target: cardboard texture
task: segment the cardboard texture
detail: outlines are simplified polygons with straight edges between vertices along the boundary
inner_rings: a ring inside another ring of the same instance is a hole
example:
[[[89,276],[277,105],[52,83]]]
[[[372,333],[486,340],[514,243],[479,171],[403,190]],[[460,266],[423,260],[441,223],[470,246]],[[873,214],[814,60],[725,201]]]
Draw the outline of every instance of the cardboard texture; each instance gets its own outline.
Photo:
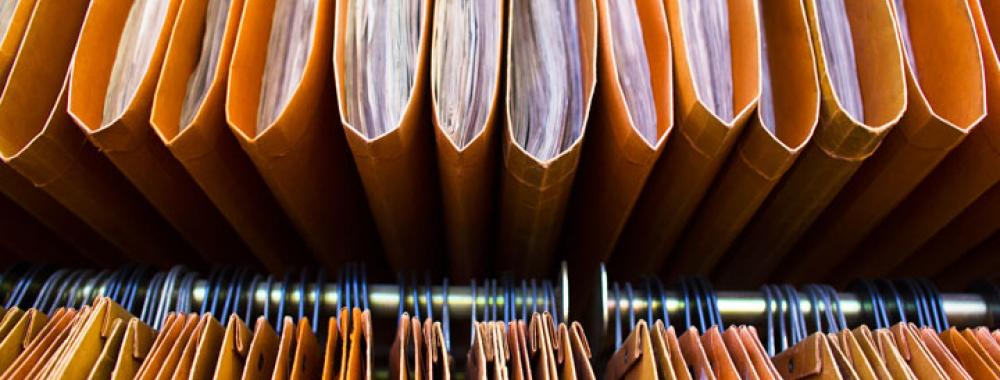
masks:
[[[157,333],[150,327],[136,318],[132,318],[128,323],[127,327],[112,375],[112,379],[117,380],[134,379],[145,359],[151,350]]]
[[[892,126],[898,121],[906,107],[906,88],[901,47],[889,1],[849,0],[845,2],[846,12],[853,36],[858,78],[865,113],[864,120],[856,120],[849,115],[834,91],[824,56],[825,50],[819,31],[815,0],[807,0],[806,5],[820,76],[821,103],[820,108],[820,123],[809,145],[804,150],[731,247],[724,264],[714,271],[714,285],[726,287],[747,287],[762,283],[856,171],[864,160],[874,152]]]
[[[528,153],[514,138],[509,105],[512,78],[511,57],[511,42],[507,44],[505,127],[501,151],[502,155],[500,209],[498,244],[499,248],[498,266],[524,276],[546,274],[555,264],[555,253],[579,160],[596,84],[597,40],[597,12],[594,0],[578,0],[576,5],[580,44],[583,97],[583,126],[577,140],[568,148],[550,160],[542,161]],[[508,31],[512,21],[508,17]]]
[[[635,3],[643,33],[657,122],[656,141],[649,142],[641,134],[632,121],[619,78],[619,68],[614,56],[613,40],[611,35],[612,23],[608,0],[597,0],[599,33],[597,93],[594,100],[591,123],[587,126],[588,136],[584,142],[579,171],[568,211],[562,251],[574,253],[574,270],[595,271],[598,265],[609,258],[655,163],[661,154],[673,126],[673,88],[671,43],[663,2],[659,0],[642,0]]]
[[[692,378],[707,380],[714,380],[718,378],[711,367],[708,357],[701,342],[697,328],[691,326],[686,332],[681,335],[678,341],[683,357],[688,365],[688,369],[691,374]]]
[[[434,133],[437,161],[441,190],[441,201],[446,247],[449,254],[449,273],[456,281],[464,281],[487,273],[486,253],[492,251],[495,235],[494,224],[496,209],[496,180],[498,145],[497,138],[498,116],[502,112],[501,91],[501,71],[503,66],[504,2],[493,0],[497,7],[498,22],[497,71],[491,78],[496,81],[491,100],[482,102],[490,108],[485,125],[479,133],[462,148],[443,130],[437,117],[438,101],[431,90],[431,117],[434,123]],[[444,6],[445,2],[437,2],[435,6]]]
[[[162,142],[231,225],[260,262],[271,272],[279,273],[289,269],[290,264],[304,262],[305,247],[292,225],[247,156],[229,130],[226,122],[225,105],[230,62],[245,1],[237,0],[230,3],[216,71],[203,101],[193,121],[188,125],[181,125],[181,112],[189,79],[200,58],[209,0],[188,0],[181,3],[165,55],[162,71],[154,94],[151,115],[151,124]]]
[[[658,368],[649,331],[645,321],[640,320],[611,358],[606,369],[605,378],[611,380],[658,379],[673,377],[672,373],[668,375],[659,375],[658,372],[669,368]]]
[[[341,132],[336,125],[336,108],[328,105],[335,101],[330,67],[334,2],[330,0],[318,0],[312,44],[298,88],[274,123],[257,133],[257,113],[275,0],[258,1],[244,9],[230,68],[226,104],[227,120],[233,132],[274,196],[317,259],[331,269],[356,257],[357,253],[373,251],[374,233],[357,176]]]
[[[969,134],[920,184],[858,247],[857,254],[870,254],[877,252],[901,260],[910,256],[994,185],[1000,181],[1000,63],[991,34],[993,30],[1000,31],[1000,4],[986,1],[981,8],[979,0],[969,0],[968,4],[975,24],[983,60],[986,89],[987,116]],[[943,257],[932,261],[945,260],[954,258]],[[928,274],[915,274],[920,277]]]
[[[116,248],[88,256],[102,265],[116,265],[123,258],[166,266],[179,254],[184,262],[183,252],[191,251],[180,237],[102,154],[86,140],[67,112],[66,93],[69,66],[90,1],[86,0],[55,1],[51,0],[38,0],[32,22],[26,31],[19,55],[10,72],[0,107],[0,155],[7,164],[90,226]]]
[[[77,322],[73,327],[78,329],[73,338],[61,344],[65,351],[59,356],[53,357],[60,359],[47,373],[50,378],[71,379],[84,379],[89,375],[89,371],[95,366],[106,343],[111,336],[114,322],[118,320],[127,321],[134,317],[127,311],[106,297],[101,297],[96,301],[87,318]]]
[[[345,39],[349,6],[353,6],[353,0],[337,1],[336,24],[333,61],[341,123],[360,175],[387,259],[394,270],[413,269],[439,270],[435,263],[441,247],[439,192],[434,164],[432,132],[425,98],[429,97],[428,70],[430,43],[431,1],[425,1],[421,10],[419,46],[417,52],[414,83],[410,98],[398,124],[384,135],[368,138],[346,120],[344,77],[345,79]]]
[[[237,315],[231,315],[228,320],[213,372],[212,378],[222,380],[237,380],[241,378],[251,345],[251,332]]]
[[[906,257],[898,252],[882,252],[874,257],[859,252],[866,260],[866,265],[850,265],[849,253],[891,212],[986,115],[985,89],[982,58],[974,24],[965,1],[904,1],[914,61],[907,61],[908,107],[896,127],[890,132],[873,156],[866,161],[802,239],[781,278],[792,283],[835,275],[847,282],[851,278],[877,276],[899,264]],[[896,17],[903,16],[897,8]]]
[[[814,380],[839,380],[844,379],[833,355],[830,344],[825,335],[816,332],[794,346],[777,355],[773,359],[776,368],[784,379],[797,380],[809,379]]]
[[[772,94],[771,108],[775,125],[767,125],[761,115],[760,104],[755,115],[750,118],[744,132],[728,161],[719,172],[713,185],[691,220],[678,245],[666,270],[669,275],[708,275],[743,229],[777,183],[789,169],[812,136],[819,119],[820,93],[812,42],[805,7],[800,1],[770,1],[759,3],[761,34],[767,49],[761,60],[768,60],[770,83],[762,83]]]
[[[682,28],[682,1],[673,0],[666,3],[675,67],[675,105],[676,131],[666,144],[665,150],[653,170],[623,233],[616,257],[609,262],[609,272],[623,274],[631,272],[628,268],[646,268],[656,272],[665,265],[667,258],[727,157],[753,110],[760,94],[760,63],[759,22],[754,2],[746,0],[728,2],[729,34],[732,56],[733,120],[722,120],[707,108],[697,93],[688,53],[688,38]]]
[[[129,0],[93,1],[84,22],[73,63],[68,95],[68,108],[71,116],[89,138],[173,226],[207,261],[221,263],[238,259],[246,249],[231,227],[179,163],[153,133],[149,121],[154,88],[159,76],[162,61],[179,5],[180,0],[171,0],[163,27],[155,44],[156,49],[135,96],[120,118],[106,125],[102,125],[103,104],[116,54],[119,39],[133,1]]]

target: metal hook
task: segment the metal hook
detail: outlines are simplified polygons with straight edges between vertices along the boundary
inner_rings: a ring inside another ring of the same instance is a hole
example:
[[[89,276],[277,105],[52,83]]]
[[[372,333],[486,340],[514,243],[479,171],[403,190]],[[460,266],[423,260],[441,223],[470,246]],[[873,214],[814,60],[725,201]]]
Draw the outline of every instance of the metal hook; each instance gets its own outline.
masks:
[[[643,277],[642,280],[645,288],[646,302],[646,317],[647,323],[652,324],[654,323],[653,316],[652,287],[650,277]]]
[[[312,320],[312,325],[311,327],[314,334],[319,334],[319,322],[321,313],[323,290],[323,286],[325,274],[325,269],[321,266],[317,271],[315,284],[314,287],[314,300]],[[365,298],[367,299],[367,294]]]
[[[816,332],[823,332],[823,327],[820,309],[820,298],[811,284],[803,285],[803,290],[808,298],[810,305],[811,318]],[[808,334],[808,326],[807,328],[807,336]],[[828,310],[828,307],[823,308]]]
[[[776,350],[775,339],[774,310],[772,307],[772,294],[769,285],[763,285],[760,289],[764,299],[766,320],[767,342],[768,356],[774,356]]]
[[[449,305],[448,283],[448,279],[446,276],[443,280],[442,297],[443,297],[442,310],[443,317],[442,318],[443,331],[444,335],[446,351],[451,353],[450,317]]]
[[[667,304],[666,292],[661,280],[658,278],[654,278],[655,282],[657,286],[661,304],[661,309],[663,317],[663,323],[667,326],[671,326],[671,320],[670,322],[669,312]]]
[[[281,283],[278,306],[278,311],[276,318],[275,325],[277,326],[276,330],[276,334],[280,336],[284,325],[283,321],[286,315],[285,310],[285,306],[292,269],[288,269],[285,274]]]
[[[300,276],[298,290],[299,297],[298,308],[298,315],[296,323],[302,320],[306,315],[306,297],[307,299],[306,290],[306,281],[308,274],[308,267],[303,267],[300,272]]]
[[[625,282],[624,288],[625,286],[626,297],[628,298],[627,307],[627,311],[629,319],[629,334],[634,330],[636,321],[635,322],[634,307],[634,293],[630,282]]]
[[[270,321],[271,298],[275,279],[273,274],[269,274],[266,279],[266,293],[264,298],[263,311],[262,315],[266,320]]]
[[[618,282],[613,282],[614,292],[614,308],[615,324],[614,328],[615,340],[615,347],[616,351],[621,348],[622,340],[621,318],[620,301],[620,288]]]
[[[426,309],[427,319],[433,321],[433,303],[431,285],[430,276],[429,272],[425,272],[425,291]]]
[[[471,302],[470,325],[470,345],[474,344],[475,332],[477,320],[477,314],[478,303],[476,281],[474,277],[471,281],[471,296],[472,304]]]
[[[929,302],[934,305],[932,309],[936,318],[938,333],[942,332],[950,328],[949,322],[943,306],[943,300],[937,287],[928,280],[923,279],[919,282],[923,285],[928,296]]]
[[[411,273],[411,282],[413,302],[413,307],[414,315],[418,320],[422,320],[421,313],[421,307],[419,295],[419,290],[415,274]]]
[[[683,299],[684,307],[683,306],[684,314],[684,321],[685,329],[694,326],[691,315],[692,304],[691,297],[686,282],[682,279],[679,284],[680,288],[680,292]]]
[[[246,307],[244,312],[245,320],[248,321],[253,320],[253,311],[256,298],[256,294],[258,287],[264,277],[260,274],[256,274],[252,279],[249,287],[246,293]]]
[[[45,306],[55,285],[68,271],[64,269],[60,269],[52,273],[44,283],[35,301],[31,307],[37,310],[45,310],[44,306]]]
[[[366,265],[362,263],[361,267],[362,283],[361,282],[362,288],[362,297],[361,301],[363,305],[363,310],[369,310],[368,284],[367,281],[367,272]]]
[[[127,291],[124,296],[127,301],[122,304],[129,311],[134,314],[136,313],[135,304],[135,299],[138,291],[139,283],[145,275],[148,269],[147,267],[143,266],[135,271],[129,279],[128,284],[126,287]]]
[[[522,279],[521,286],[522,303],[521,306],[521,321],[528,321],[527,311],[528,299],[527,284],[526,280]]]

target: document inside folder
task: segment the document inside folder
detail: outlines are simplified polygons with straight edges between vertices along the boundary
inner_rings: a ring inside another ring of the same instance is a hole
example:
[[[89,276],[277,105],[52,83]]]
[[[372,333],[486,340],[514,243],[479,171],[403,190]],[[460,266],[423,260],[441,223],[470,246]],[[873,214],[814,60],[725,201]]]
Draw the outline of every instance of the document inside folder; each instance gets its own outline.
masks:
[[[226,22],[232,0],[209,0],[206,8],[205,27],[201,50],[200,57],[194,72],[190,75],[183,103],[179,127],[181,131],[192,122],[202,104],[215,77],[223,42],[223,36],[226,30]]]
[[[524,0],[515,0],[512,5],[511,52],[511,66],[509,70],[513,78],[510,89],[509,103],[513,135],[518,144],[536,159],[546,161],[555,157],[573,145],[582,132],[584,116],[584,99],[580,39],[575,0],[542,1]]]
[[[431,86],[436,112],[435,116],[440,126],[459,149],[466,147],[485,128],[491,110],[498,79],[496,75],[500,52],[496,47],[500,44],[501,33],[497,25],[501,22],[499,9],[492,2],[480,1],[446,0],[436,7],[432,49]]]
[[[734,104],[732,54],[729,35],[729,12],[727,0],[686,1],[681,4],[684,35],[687,40],[687,52],[696,91],[700,99],[713,114],[727,124],[732,122],[735,117]]]
[[[5,34],[11,23],[14,17],[14,13],[20,2],[20,0],[7,0],[0,3],[0,33]]]
[[[834,93],[844,109],[855,121],[864,122],[864,110],[857,70],[852,32],[844,0],[815,1],[823,47],[824,57],[833,88]]]
[[[317,0],[282,0],[276,2],[273,17],[260,95],[260,100],[257,117],[257,133],[262,133],[276,120],[290,100],[302,80],[313,39],[313,33],[317,10]]]
[[[649,145],[656,145],[658,136],[656,107],[651,80],[650,68],[644,40],[642,27],[638,13],[636,1],[631,0],[623,1],[609,1],[608,6],[612,32],[613,55],[619,82],[623,93],[629,118],[637,131]]]
[[[170,6],[171,0],[136,0],[132,5],[120,39],[105,99],[102,122],[102,126],[109,124],[122,116],[136,94],[149,66],[157,47],[153,42],[158,40]]]
[[[374,139],[396,128],[400,122],[414,91],[421,33],[423,0],[372,0],[368,1],[352,1],[348,11],[345,41],[345,76],[344,80],[346,120],[355,130],[369,139]]]

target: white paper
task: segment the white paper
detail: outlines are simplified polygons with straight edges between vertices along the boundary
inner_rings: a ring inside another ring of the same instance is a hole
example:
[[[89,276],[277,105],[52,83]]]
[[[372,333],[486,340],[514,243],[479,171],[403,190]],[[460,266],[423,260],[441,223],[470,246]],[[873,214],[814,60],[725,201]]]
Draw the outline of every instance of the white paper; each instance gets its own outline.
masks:
[[[135,0],[131,8],[120,39],[105,98],[103,113],[102,125],[107,125],[121,117],[134,97],[147,72],[166,18],[170,0]]]
[[[858,79],[852,32],[849,20],[847,16],[844,0],[817,0],[815,1],[821,33],[824,57],[828,74],[832,83],[834,92],[846,112],[856,120],[864,122],[863,100]]]
[[[196,67],[189,78],[183,103],[179,127],[181,131],[190,124],[196,115],[202,104],[211,84],[215,78],[229,11],[231,0],[208,0],[205,19],[205,27],[200,57]]]
[[[5,36],[8,29],[13,18],[16,9],[20,1],[21,0],[0,0],[0,36]]]
[[[511,126],[516,140],[522,148],[538,160],[546,161],[555,157],[571,146],[581,134],[583,125],[583,91],[579,28],[577,19],[576,0],[512,0],[512,28],[510,32],[511,54],[509,73]]]
[[[348,22],[345,38],[344,104],[346,111],[346,120],[357,131],[368,138],[374,139],[398,127],[414,88],[422,21],[421,11],[425,0],[340,0],[350,2],[347,18]]]
[[[609,12],[612,29],[611,34],[613,44],[614,60],[618,73],[618,80],[623,92],[628,113],[634,127],[641,136],[651,145],[655,144],[657,137],[657,117],[655,105],[655,99],[652,92],[651,77],[649,65],[642,28],[636,6],[636,0],[608,0]]]
[[[696,0],[694,1],[681,1],[682,21],[689,62],[697,94],[708,110],[727,123],[734,119],[734,108],[731,47],[730,42],[728,4],[728,0]]]
[[[272,124],[284,110],[302,80],[313,41],[317,8],[317,0],[277,0],[275,4],[267,50],[267,56],[263,75],[257,119],[257,133],[262,133]],[[246,6],[253,6],[252,2]]]
[[[438,0],[435,4],[435,10],[432,47],[431,82],[432,95],[435,101],[437,122],[443,130],[460,149],[468,145],[485,127],[491,106],[495,101],[495,92],[499,79],[497,75],[501,41],[500,30],[501,23],[499,9],[500,3],[496,0]]]

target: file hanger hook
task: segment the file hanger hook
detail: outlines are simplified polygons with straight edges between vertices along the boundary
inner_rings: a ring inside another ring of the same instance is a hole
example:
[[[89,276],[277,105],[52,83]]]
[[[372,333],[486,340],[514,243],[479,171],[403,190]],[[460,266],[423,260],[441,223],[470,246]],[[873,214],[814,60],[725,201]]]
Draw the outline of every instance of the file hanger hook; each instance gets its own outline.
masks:
[[[631,334],[635,327],[636,322],[635,318],[634,297],[634,293],[630,282],[626,281],[624,285],[627,299],[627,311],[629,320],[629,333]]]
[[[153,310],[151,309],[156,306],[153,303],[160,284],[165,276],[164,272],[156,272],[148,284],[146,291],[146,296],[144,297],[143,304],[140,315],[140,320],[151,326],[155,325],[151,319]]]
[[[353,303],[355,308],[364,310],[366,308],[362,306],[361,293],[361,266],[354,262],[351,266],[351,273],[353,274],[352,281],[352,286],[351,290],[353,291],[354,301]]]
[[[832,300],[833,305],[836,309],[836,319],[839,324],[839,330],[849,329],[849,327],[846,320],[846,316],[844,312],[838,292],[832,286],[828,285],[822,285],[822,288],[825,290]]]
[[[308,275],[308,267],[303,267],[300,272],[300,275],[298,289],[299,298],[298,307],[298,315],[296,323],[306,317],[306,301],[307,297],[306,288],[306,283]]]
[[[367,279],[367,269],[366,264],[362,263],[361,266],[361,301],[363,306],[363,310],[369,310],[368,282]]]
[[[768,355],[773,357],[776,351],[775,336],[774,309],[772,306],[772,294],[769,285],[763,285],[760,289],[761,293],[762,293],[765,305],[765,309],[767,340],[767,345]]]
[[[13,290],[8,300],[6,308],[9,308],[15,306],[21,307],[21,304],[26,294],[30,289],[31,285],[38,274],[43,271],[44,267],[42,266],[32,266],[20,280],[15,294]]]
[[[64,269],[59,269],[51,274],[46,280],[42,286],[37,297],[32,307],[37,310],[44,311],[49,298],[59,280],[63,278],[68,271]]]
[[[669,310],[667,305],[667,301],[666,292],[662,282],[658,277],[654,277],[660,299],[661,310],[663,319],[664,326],[671,327],[671,322],[669,316]]]
[[[532,304],[531,313],[533,316],[536,312],[537,314],[538,299],[537,284],[536,279],[532,278],[531,280],[532,298]]]
[[[159,321],[165,318],[170,309],[172,299],[172,295],[177,285],[177,280],[180,275],[184,273],[185,269],[181,266],[174,266],[168,273],[161,288],[158,301],[157,310],[154,321]]]
[[[145,266],[141,266],[135,270],[129,278],[126,288],[128,292],[123,292],[123,306],[130,312],[134,314],[137,312],[134,306],[136,295],[138,291],[139,284],[145,276],[149,268]]]
[[[267,320],[270,321],[270,317],[271,301],[273,290],[274,282],[275,278],[273,274],[269,274],[266,278],[266,293],[264,299],[262,316]]]
[[[920,283],[922,284],[926,291],[930,302],[933,306],[932,308],[937,324],[936,326],[939,333],[951,328],[943,306],[943,300],[939,291],[933,283],[926,279],[921,279]]]
[[[278,313],[276,316],[275,325],[277,326],[276,333],[280,336],[282,331],[283,321],[286,315],[285,308],[286,298],[287,296],[290,279],[293,269],[288,269],[285,273],[281,283],[278,306]]]
[[[425,271],[425,300],[426,305],[427,319],[433,321],[433,303],[431,286],[430,275],[429,271]]]
[[[521,284],[521,294],[522,298],[521,309],[521,321],[527,321],[528,319],[527,309],[528,305],[528,295],[527,280],[522,279]]]
[[[442,294],[443,299],[442,308],[442,315],[443,313],[442,321],[446,352],[451,352],[450,348],[451,346],[450,322],[449,299],[448,287],[449,283],[448,276],[443,279]]]
[[[256,274],[252,279],[248,289],[245,295],[246,299],[246,306],[244,314],[247,321],[254,319],[253,314],[256,297],[256,293],[260,284],[261,284],[264,277],[260,274]]]
[[[711,283],[702,277],[701,280],[703,287],[709,295],[709,304],[711,307],[712,314],[714,315],[715,320],[715,324],[719,326],[720,331],[724,328],[724,324],[719,306],[718,295]]]
[[[691,315],[691,311],[692,305],[691,296],[689,292],[688,287],[684,279],[679,282],[680,292],[683,299],[684,323],[686,329],[692,326],[694,326]]]
[[[556,288],[552,282],[549,282],[550,295],[552,306],[552,313],[554,326],[553,329],[555,332],[560,321],[560,310],[559,300],[557,296],[557,292]]]
[[[127,265],[116,270],[112,271],[106,279],[101,293],[105,296],[120,304],[120,303],[117,299],[118,288],[121,282],[121,278],[124,276],[124,272],[130,267]]]
[[[470,346],[474,344],[475,332],[477,320],[477,310],[478,306],[477,291],[477,283],[475,278],[472,278],[470,287],[471,293],[471,302],[470,325]],[[402,296],[400,303],[402,304]],[[402,289],[400,294],[402,295]],[[399,314],[402,315],[402,312]]]
[[[810,312],[815,332],[823,332],[823,327],[822,318],[820,308],[820,297],[816,292],[814,285],[808,284],[803,286],[803,290],[808,298],[810,305]],[[809,330],[807,325],[806,330],[807,335],[809,335]],[[828,305],[823,309],[828,310]]]
[[[884,285],[889,292],[891,296],[898,315],[899,322],[906,323],[908,322],[906,317],[905,310],[905,304],[903,303],[901,295],[898,290],[896,286],[890,281],[885,279],[880,279],[880,283]]]
[[[211,294],[209,294],[211,290],[214,286],[218,279],[221,273],[220,267],[216,266],[211,270],[207,283],[209,287],[202,301],[200,309],[200,314],[203,314],[211,312],[214,313],[209,307],[210,302]]]
[[[413,304],[413,313],[418,321],[422,320],[421,313],[421,305],[419,295],[419,289],[418,284],[416,278],[416,274],[411,272],[410,279],[411,286],[412,290]]]
[[[653,314],[652,289],[651,281],[650,277],[643,277],[642,281],[645,288],[646,304],[646,317],[647,323],[652,324],[654,323]]]
[[[932,327],[933,321],[932,313],[930,311],[930,306],[923,291],[915,279],[906,279],[905,281],[908,286],[913,297],[914,303],[918,312],[918,318],[920,327]]]
[[[221,315],[227,319],[234,314],[238,316],[236,310],[239,305],[233,302],[237,301],[234,296],[240,293],[242,282],[248,271],[245,267],[234,268],[231,276],[225,286],[225,294],[220,296],[221,305],[222,308]],[[251,321],[244,321],[246,323],[250,325]]]
[[[839,311],[839,305],[835,306],[830,294],[824,290],[823,285],[812,285],[815,291],[821,299],[824,305],[825,315],[827,319],[828,333],[835,333],[842,329],[846,328],[846,326],[839,329],[837,319],[834,314],[834,308],[836,307]],[[836,296],[835,291],[833,296]],[[839,303],[839,298],[837,302]]]
[[[321,310],[323,304],[322,300],[324,292],[323,291],[325,272],[325,268],[321,267],[317,270],[316,279],[314,286],[314,301],[312,318],[313,318],[311,327],[314,334],[320,334],[319,328],[320,324],[319,321],[322,315]]]
[[[614,316],[615,324],[614,328],[615,342],[615,349],[616,351],[621,348],[622,340],[621,318],[620,301],[620,287],[618,282],[613,283],[614,312]]]
[[[791,339],[790,345],[794,346],[796,344],[805,339],[807,334],[805,328],[805,321],[804,316],[801,310],[801,305],[797,290],[791,285],[786,284],[781,286],[785,293],[788,302],[790,315]]]
[[[513,305],[514,304],[511,284],[511,280],[509,276],[505,273],[503,283],[503,300],[504,298],[503,317],[505,331],[507,331],[510,323]]]
[[[397,276],[398,280],[399,294],[398,299],[399,297],[398,308],[398,317],[401,317],[405,311],[406,294],[405,287],[405,282],[403,273],[399,272]]]
[[[227,316],[222,313],[218,308],[218,304],[222,288],[227,280],[229,273],[233,270],[228,266],[221,268],[220,273],[212,287],[212,294],[210,308],[212,314],[218,316],[222,322],[226,321]]]
[[[77,303],[78,298],[83,298],[82,292],[84,292],[84,280],[89,280],[90,276],[93,276],[94,272],[88,269],[84,271],[82,275],[77,278],[72,285],[69,290],[69,297],[70,297],[67,301],[67,307],[74,307]],[[83,307],[82,303],[79,307]],[[22,293],[22,298],[25,293]]]
[[[774,285],[770,285],[772,292],[772,294],[777,301],[778,318],[778,328],[779,326],[778,336],[780,339],[780,351],[786,351],[789,347],[788,320],[789,308],[790,304],[785,296],[778,286]]]

